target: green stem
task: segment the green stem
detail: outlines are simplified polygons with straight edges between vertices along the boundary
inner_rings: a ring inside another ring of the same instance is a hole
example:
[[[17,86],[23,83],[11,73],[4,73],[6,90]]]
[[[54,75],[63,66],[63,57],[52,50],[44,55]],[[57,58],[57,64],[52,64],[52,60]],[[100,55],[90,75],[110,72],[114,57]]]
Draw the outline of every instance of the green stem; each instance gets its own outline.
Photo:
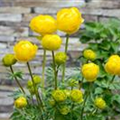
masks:
[[[16,81],[16,82],[24,94],[25,94],[25,92],[22,86],[16,76],[14,77]],[[11,65],[10,67],[10,71],[11,69],[12,74],[14,74],[14,71]]]
[[[92,83],[90,83],[89,86],[88,90],[86,91],[86,95],[84,100],[81,112],[81,116],[80,117],[81,119],[79,120],[83,120],[84,110],[87,100],[90,94],[90,91]]]
[[[31,77],[31,79],[33,83],[33,85],[35,92],[36,98],[39,106],[39,101],[40,103],[42,108],[43,108],[43,104],[39,94],[38,89],[36,91],[36,88],[33,77],[32,72],[30,67],[29,62],[27,62],[27,66]]]
[[[113,82],[115,78],[115,76],[114,74],[108,86],[108,90],[110,87],[110,86]]]
[[[67,54],[68,46],[69,39],[69,35],[67,33],[66,37],[65,50],[66,55]],[[63,64],[62,79],[62,82],[64,82],[65,75],[66,63]]]
[[[45,84],[45,79],[44,81],[45,77],[45,71],[46,59],[46,50],[44,49],[42,50],[44,51],[43,58],[42,71],[42,86],[44,90]]]
[[[54,74],[55,86],[55,91],[57,88],[57,73],[58,73],[56,69],[55,59],[54,52],[53,50],[52,52],[53,64]]]
[[[84,82],[84,78],[83,76],[81,82],[79,79],[78,85],[80,90],[82,88],[83,80]]]

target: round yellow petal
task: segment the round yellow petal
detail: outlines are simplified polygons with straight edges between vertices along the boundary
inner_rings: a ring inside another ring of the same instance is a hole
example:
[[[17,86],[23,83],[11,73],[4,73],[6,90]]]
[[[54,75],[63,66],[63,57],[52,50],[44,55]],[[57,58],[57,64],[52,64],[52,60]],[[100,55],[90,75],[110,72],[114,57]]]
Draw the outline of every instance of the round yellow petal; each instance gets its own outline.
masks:
[[[14,104],[16,108],[22,108],[26,106],[27,105],[27,101],[25,97],[19,97],[19,98],[15,100]]]
[[[120,73],[120,57],[117,55],[112,55],[108,60],[106,64],[105,63],[105,68],[106,72],[107,72],[113,75],[119,75]]]
[[[72,89],[70,96],[72,101],[77,102],[79,103],[83,101],[83,95],[81,90],[75,89],[73,91]]]
[[[86,59],[93,61],[96,59],[96,53],[90,49],[86,49],[88,50],[84,50],[83,55]]]
[[[45,35],[42,39],[41,43],[44,49],[53,51],[59,49],[61,47],[62,41],[60,37],[58,35],[54,34],[47,34],[49,35]]]
[[[57,17],[57,21],[58,29],[62,31],[68,33],[66,34],[71,34],[76,32],[80,27],[80,26],[83,22],[84,21],[79,10],[77,8],[73,7],[71,8],[64,8],[59,11],[58,10]]]
[[[55,90],[54,92],[53,90],[52,97],[56,100],[54,101],[61,102],[65,101],[67,97],[64,91],[62,90]]]
[[[37,46],[32,44],[31,42],[25,40],[21,40],[23,41],[18,42],[14,47],[15,56],[17,60],[23,62],[27,62],[31,60],[35,57],[37,50]]]
[[[96,77],[97,78],[99,71],[99,66],[93,63],[86,63],[88,64],[84,64],[82,67],[82,73],[84,77],[88,82],[92,82],[95,81]]]
[[[34,17],[30,22],[29,27],[30,25],[30,27],[33,31],[42,35],[48,34],[52,34],[53,33],[57,30],[57,26],[56,21],[52,16],[46,15],[41,15]]]
[[[96,98],[95,101],[96,108],[97,107],[100,109],[104,109],[106,106],[106,102],[101,98]]]

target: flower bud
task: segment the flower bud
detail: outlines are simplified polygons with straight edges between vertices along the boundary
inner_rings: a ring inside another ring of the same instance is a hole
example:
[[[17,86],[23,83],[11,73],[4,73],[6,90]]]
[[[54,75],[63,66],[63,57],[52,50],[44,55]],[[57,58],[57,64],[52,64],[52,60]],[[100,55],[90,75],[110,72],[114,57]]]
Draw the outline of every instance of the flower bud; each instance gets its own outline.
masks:
[[[71,91],[66,89],[67,90],[63,90],[67,97],[71,97],[70,96]]]
[[[64,64],[65,63],[67,59],[67,55],[63,52],[58,52],[57,54],[56,52],[55,58],[55,62],[59,65]]]
[[[36,75],[34,75],[33,78],[35,85],[39,84],[41,81],[41,80],[40,76]]]
[[[105,63],[105,68],[106,72],[107,72],[113,75],[119,75],[120,73],[120,57],[117,55],[112,55],[108,60],[106,64]]]
[[[89,49],[85,50],[84,49],[83,56],[87,59],[93,61],[96,59],[96,53],[93,51]]]
[[[28,80],[27,85],[28,89],[29,88],[33,86],[33,82],[30,80]]]
[[[93,63],[86,63],[88,64],[84,64],[82,67],[82,73],[84,77],[88,82],[92,82],[95,81],[98,75],[99,71],[99,66]]]
[[[83,95],[81,90],[75,89],[73,91],[72,89],[70,96],[72,101],[79,103],[83,102]]]
[[[27,106],[27,101],[25,97],[19,97],[19,98],[15,100],[14,104],[16,108],[22,108]]]
[[[78,83],[79,82],[74,79],[70,79],[68,83],[69,86],[71,87],[75,87]]]
[[[62,108],[60,108],[60,112],[62,115],[66,115],[70,112],[70,108],[67,106],[62,106]]]
[[[96,108],[97,107],[100,109],[104,109],[106,106],[106,102],[101,98],[96,98],[95,101]]]
[[[53,90],[52,97],[56,100],[54,101],[61,102],[65,101],[67,97],[63,90],[55,90],[54,92]]]
[[[52,106],[56,105],[55,104],[55,100],[51,98],[50,100],[49,98],[49,104]]]
[[[18,61],[14,58],[16,57],[12,54],[7,54],[3,57],[2,61],[4,66],[8,67],[13,65]]]

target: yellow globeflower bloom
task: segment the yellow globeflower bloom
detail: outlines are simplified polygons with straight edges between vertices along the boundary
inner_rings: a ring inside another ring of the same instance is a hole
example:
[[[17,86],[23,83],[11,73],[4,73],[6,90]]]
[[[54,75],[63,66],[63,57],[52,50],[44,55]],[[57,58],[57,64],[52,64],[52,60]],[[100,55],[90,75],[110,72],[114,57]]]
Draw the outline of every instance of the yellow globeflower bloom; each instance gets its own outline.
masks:
[[[41,43],[44,49],[53,51],[59,49],[62,43],[62,41],[60,37],[58,35],[54,34],[47,34],[49,35],[45,35],[42,39]]]
[[[73,91],[72,89],[70,96],[72,101],[80,103],[83,102],[83,95],[81,90],[75,89]]]
[[[50,34],[54,33],[57,29],[57,26],[56,21],[52,16],[46,15],[41,15],[34,17],[30,22],[29,27],[30,25],[30,27],[33,31],[42,35],[46,34]]]
[[[117,55],[112,55],[108,60],[106,64],[105,63],[105,68],[106,72],[107,72],[113,75],[119,75],[120,73],[120,57]]]
[[[88,64],[84,64],[82,67],[82,73],[84,77],[88,82],[92,82],[95,81],[96,77],[97,78],[99,71],[99,66],[93,63],[86,63]]]
[[[52,97],[56,100],[54,101],[61,102],[65,101],[67,97],[64,91],[62,90],[55,90],[54,92],[53,90]]]
[[[21,40],[23,41],[18,42],[14,47],[15,56],[17,60],[23,62],[27,62],[34,58],[36,54],[37,50],[37,46],[32,44],[31,42],[25,40]]]
[[[19,97],[19,98],[15,100],[14,104],[16,108],[22,108],[26,106],[27,105],[27,101],[25,97]]]
[[[4,66],[8,67],[15,64],[17,61],[15,58],[15,55],[13,54],[7,54],[3,57],[2,61]]]
[[[68,33],[66,34],[71,34],[76,32],[80,27],[80,26],[84,21],[84,20],[81,15],[80,11],[76,8],[74,7],[70,8],[64,8],[59,11],[58,10],[57,17],[57,21],[58,29],[62,31]]]
[[[86,49],[88,50],[84,50],[83,55],[86,59],[93,61],[96,59],[96,53],[90,49]]]
[[[96,98],[95,101],[96,108],[97,107],[100,109],[104,109],[106,106],[106,102],[101,98]]]

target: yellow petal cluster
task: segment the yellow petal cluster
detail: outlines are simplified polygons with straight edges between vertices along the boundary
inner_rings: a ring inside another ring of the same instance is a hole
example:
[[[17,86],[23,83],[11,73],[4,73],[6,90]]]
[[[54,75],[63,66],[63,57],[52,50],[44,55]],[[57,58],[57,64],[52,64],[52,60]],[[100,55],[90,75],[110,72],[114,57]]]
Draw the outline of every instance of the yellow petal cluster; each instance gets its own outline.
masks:
[[[112,55],[108,60],[106,64],[105,63],[105,68],[106,72],[107,72],[113,75],[119,75],[120,73],[120,57],[117,55]]]
[[[71,8],[64,8],[59,11],[58,10],[57,17],[57,23],[58,29],[62,31],[68,33],[66,34],[71,34],[77,32],[80,27],[80,26],[84,21],[79,10],[77,8],[73,7]]]
[[[27,105],[27,101],[25,97],[19,97],[19,98],[15,100],[14,104],[16,108],[22,108],[26,106]]]
[[[75,102],[80,103],[83,101],[83,95],[81,90],[75,89],[73,91],[72,89],[70,96],[71,100]]]
[[[37,46],[32,44],[32,43],[26,40],[21,40],[21,41],[17,43],[14,47],[15,56],[18,61],[23,62],[27,62],[31,60],[35,57],[37,50]]]
[[[2,61],[3,65],[7,67],[8,67],[15,64],[17,61],[15,58],[15,55],[11,54],[7,54],[3,57]]]
[[[86,59],[93,61],[96,59],[96,54],[93,50],[89,49],[85,49],[87,50],[84,50],[83,55]]]
[[[100,109],[104,109],[106,106],[106,102],[101,98],[96,98],[95,101],[96,108],[97,107]]]
[[[33,31],[42,35],[48,34],[52,34],[53,33],[57,30],[57,26],[56,21],[52,16],[46,15],[40,15],[35,17],[30,21],[30,25],[29,25],[32,30]]]
[[[99,71],[99,66],[93,63],[86,63],[88,64],[84,64],[82,67],[82,73],[84,77],[88,82],[92,82],[95,81],[96,77],[97,78]]]
[[[52,51],[59,49],[62,43],[62,41],[60,37],[58,35],[54,34],[49,34],[45,35],[42,39],[41,43],[44,49]]]
[[[62,102],[66,100],[67,98],[67,97],[64,91],[62,90],[55,90],[54,92],[53,90],[52,97],[56,100],[54,101],[61,102]]]
[[[67,58],[67,55],[63,52],[58,52],[57,54],[56,52],[55,58],[55,62],[59,65],[60,65],[66,62]]]

